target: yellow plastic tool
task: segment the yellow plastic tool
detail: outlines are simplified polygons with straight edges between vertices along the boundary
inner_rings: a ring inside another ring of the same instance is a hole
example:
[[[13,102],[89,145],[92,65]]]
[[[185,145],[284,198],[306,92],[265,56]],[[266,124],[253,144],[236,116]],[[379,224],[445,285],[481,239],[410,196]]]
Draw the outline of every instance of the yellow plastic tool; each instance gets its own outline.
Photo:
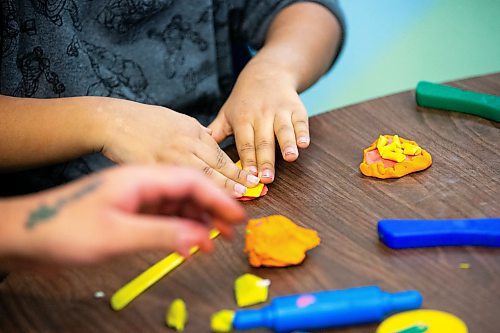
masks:
[[[464,322],[459,318],[449,313],[435,310],[430,310],[424,309],[404,312],[394,315],[385,320],[377,329],[376,333],[458,333],[467,333],[468,331]]]
[[[110,304],[113,310],[118,311],[122,309],[126,306],[139,295],[185,261],[185,257],[176,252],[174,252],[152,266],[114,293],[110,300]],[[210,231],[210,239],[214,239],[220,234],[218,230],[214,229]],[[200,248],[196,246],[190,249],[190,255],[195,254]]]

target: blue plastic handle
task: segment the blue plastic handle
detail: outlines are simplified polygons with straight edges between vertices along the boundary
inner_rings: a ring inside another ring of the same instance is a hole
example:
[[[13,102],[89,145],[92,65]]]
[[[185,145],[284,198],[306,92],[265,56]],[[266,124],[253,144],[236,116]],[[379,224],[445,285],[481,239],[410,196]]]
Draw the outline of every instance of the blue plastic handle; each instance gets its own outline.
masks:
[[[381,240],[388,246],[395,249],[441,246],[475,246],[500,247],[500,218],[484,218],[480,219],[432,220],[382,220],[378,222],[378,233]]]

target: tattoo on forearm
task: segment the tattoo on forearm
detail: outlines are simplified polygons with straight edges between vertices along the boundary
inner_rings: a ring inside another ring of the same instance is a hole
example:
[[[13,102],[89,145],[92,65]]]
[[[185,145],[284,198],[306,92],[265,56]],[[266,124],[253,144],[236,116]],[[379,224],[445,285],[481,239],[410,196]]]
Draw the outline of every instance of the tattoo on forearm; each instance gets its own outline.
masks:
[[[58,200],[52,205],[47,205],[42,203],[38,208],[31,212],[26,223],[25,227],[30,229],[41,223],[46,221],[57,215],[62,208],[67,204],[73,201],[76,201],[87,194],[95,190],[101,183],[101,179],[97,179],[85,185],[75,192],[65,197],[63,197]]]

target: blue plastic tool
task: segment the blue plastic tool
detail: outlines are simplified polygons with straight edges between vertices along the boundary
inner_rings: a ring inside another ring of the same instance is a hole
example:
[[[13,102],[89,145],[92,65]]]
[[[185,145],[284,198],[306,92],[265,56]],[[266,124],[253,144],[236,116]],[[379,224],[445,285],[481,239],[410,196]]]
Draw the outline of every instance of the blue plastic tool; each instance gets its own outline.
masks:
[[[385,292],[376,286],[369,286],[349,289],[325,291],[313,293],[292,295],[273,298],[268,306],[255,310],[242,310],[236,311],[232,327],[237,330],[253,329],[261,327],[270,329],[276,332],[289,332],[299,330],[311,330],[345,326],[350,325],[381,322],[388,314],[420,308],[422,301],[422,295],[416,291],[407,291],[392,293]]]
[[[441,246],[477,246],[500,247],[500,218],[484,218],[480,219],[434,220],[382,220],[378,222],[378,231],[380,239],[388,246],[395,249]]]

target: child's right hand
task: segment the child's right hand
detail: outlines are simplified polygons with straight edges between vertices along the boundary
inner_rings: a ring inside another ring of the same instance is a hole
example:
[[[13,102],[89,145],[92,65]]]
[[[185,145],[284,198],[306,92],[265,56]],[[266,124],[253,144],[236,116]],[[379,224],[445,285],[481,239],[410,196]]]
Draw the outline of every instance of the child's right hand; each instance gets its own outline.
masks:
[[[232,161],[218,145],[210,134],[210,130],[204,127],[195,119],[163,107],[142,104],[123,100],[109,99],[110,103],[105,103],[98,111],[99,116],[98,122],[102,124],[98,140],[94,141],[95,147],[107,157],[117,163],[138,164],[164,163],[165,164],[192,167],[202,171],[212,179],[221,187],[225,188],[231,193],[238,197],[246,191],[246,187],[255,187],[260,180],[250,173],[238,169]]]

